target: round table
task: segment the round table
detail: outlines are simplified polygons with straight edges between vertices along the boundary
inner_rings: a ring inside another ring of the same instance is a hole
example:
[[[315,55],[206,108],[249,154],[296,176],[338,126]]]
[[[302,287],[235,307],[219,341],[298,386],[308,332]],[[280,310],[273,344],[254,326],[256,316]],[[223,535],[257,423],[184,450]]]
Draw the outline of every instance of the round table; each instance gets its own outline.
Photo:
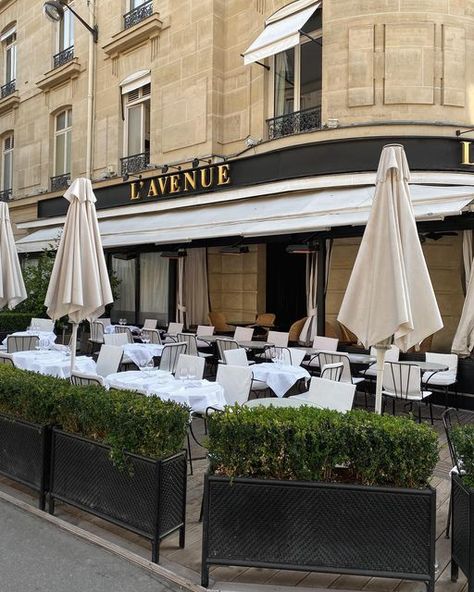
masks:
[[[249,341],[242,341],[238,340],[237,342],[241,347],[252,350],[263,350],[274,347],[274,344],[264,341],[251,340]]]
[[[376,362],[376,357],[368,354],[347,352],[341,352],[343,351],[335,353],[347,354],[351,363],[362,365],[369,365]],[[294,349],[298,349],[306,351],[307,356],[314,356],[320,353],[322,350],[314,348],[307,347],[298,347]]]
[[[56,377],[59,378],[70,378],[70,373],[71,357],[62,352],[58,351],[43,350],[45,351],[28,351],[16,352],[12,354],[12,358],[15,365],[18,368]],[[96,365],[92,358],[84,356],[77,356],[75,360],[75,370],[87,374],[96,374]]]
[[[401,361],[398,363],[405,365],[418,366],[422,372],[429,372],[436,373],[445,371],[449,370],[449,366],[442,364],[433,362],[413,361]]]
[[[278,397],[282,398],[300,379],[308,379],[312,378],[307,370],[300,366],[294,366],[287,364],[274,363],[269,362],[252,365],[252,373],[255,380],[266,383],[268,386]]]

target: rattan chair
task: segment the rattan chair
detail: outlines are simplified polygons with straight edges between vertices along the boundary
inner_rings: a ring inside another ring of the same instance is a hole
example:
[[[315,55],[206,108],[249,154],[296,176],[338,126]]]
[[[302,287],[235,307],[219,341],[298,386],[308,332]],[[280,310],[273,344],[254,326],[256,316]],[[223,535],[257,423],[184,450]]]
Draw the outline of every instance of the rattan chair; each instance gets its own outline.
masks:
[[[9,335],[7,338],[7,352],[8,354],[24,351],[33,351],[39,347],[40,340],[38,336],[32,335],[25,335],[19,336]]]
[[[174,373],[176,369],[180,354],[185,354],[187,349],[187,343],[176,342],[178,343],[171,343],[165,344],[164,348],[163,348],[159,367],[161,371],[162,370]]]
[[[298,342],[299,340],[300,335],[303,328],[307,319],[307,317],[298,320],[294,322],[291,326],[289,330],[289,342],[292,343]]]
[[[210,325],[214,326],[216,332],[221,333],[231,332],[235,328],[231,325],[227,324],[226,318],[224,314],[221,312],[212,311],[214,312],[209,312],[208,316]]]

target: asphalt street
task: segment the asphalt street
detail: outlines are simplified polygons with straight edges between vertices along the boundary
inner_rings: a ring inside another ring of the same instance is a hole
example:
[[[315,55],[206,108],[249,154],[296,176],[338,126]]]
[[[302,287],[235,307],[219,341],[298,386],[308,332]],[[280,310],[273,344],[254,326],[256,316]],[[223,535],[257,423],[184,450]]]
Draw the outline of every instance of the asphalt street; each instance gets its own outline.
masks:
[[[0,592],[178,592],[183,588],[159,580],[156,576],[122,559],[59,528],[0,499]]]

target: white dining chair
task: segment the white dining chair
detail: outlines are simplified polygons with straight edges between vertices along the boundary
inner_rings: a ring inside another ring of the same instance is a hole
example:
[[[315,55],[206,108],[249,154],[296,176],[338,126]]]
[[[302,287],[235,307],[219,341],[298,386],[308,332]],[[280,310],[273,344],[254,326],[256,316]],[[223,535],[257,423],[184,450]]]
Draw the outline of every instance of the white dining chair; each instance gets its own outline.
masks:
[[[144,321],[143,328],[145,329],[149,329],[156,330],[158,321],[155,319],[145,319]]]
[[[431,398],[432,392],[427,390],[422,389],[421,380],[421,370],[419,366],[412,364],[408,364],[401,362],[384,362],[382,396],[391,398],[393,402],[393,412],[395,415],[395,404],[396,398],[412,405],[416,404],[418,408],[418,420],[421,424],[421,402],[429,402],[431,424],[433,424],[433,415]]]
[[[125,345],[129,343],[128,337],[126,333],[113,333],[111,334],[104,334],[104,345],[119,346]]]
[[[93,375],[74,371],[71,373],[70,380],[71,384],[78,386],[100,386],[104,387],[105,385],[104,379],[99,375]]]
[[[329,364],[324,365],[321,371],[320,378],[336,381],[340,382],[344,366],[342,362],[337,363]]]
[[[102,320],[100,320],[90,322],[90,330],[89,345],[90,343],[89,351],[94,351],[94,346],[101,346],[104,342],[104,328],[105,326]]]
[[[235,341],[230,339],[216,339],[216,344],[219,358],[218,362],[222,364],[225,363],[224,352],[230,349],[238,349],[240,348],[239,344]]]
[[[430,352],[425,352],[425,358],[426,362],[438,363],[448,367],[448,370],[434,373],[436,372],[425,371],[422,376],[422,383],[430,389],[439,390],[443,392],[445,397],[445,406],[447,409],[448,405],[449,392],[451,389],[456,397],[457,393],[457,382],[458,356],[455,354],[446,354]]]
[[[115,328],[115,333],[118,334],[125,334],[127,337],[127,342],[130,343],[134,343],[134,340],[132,332],[129,327],[117,325]]]
[[[248,367],[255,362],[248,361],[247,353],[244,348],[238,348],[236,349],[228,349],[223,351],[223,355],[225,364],[232,366]],[[255,379],[252,374],[251,392],[261,393],[261,392],[270,389],[267,383],[263,381]]]
[[[352,373],[349,355],[344,352],[320,351],[319,354],[319,362],[321,368],[328,364],[343,363],[343,369],[340,381],[352,384],[357,385],[363,382],[365,378],[352,376]]]
[[[39,337],[34,335],[22,335],[18,336],[12,335],[8,335],[6,345],[8,354],[24,351],[32,351],[39,347],[40,341]]]
[[[225,400],[228,405],[240,404],[241,405],[247,401],[249,397],[252,381],[252,373],[249,367],[226,365],[219,365],[215,381],[223,387]]]
[[[399,361],[400,349],[395,345],[391,345],[390,349],[386,350],[384,357],[384,362],[395,362]],[[376,362],[374,362],[366,369],[361,371],[360,374],[365,377],[374,379],[377,375],[376,368]],[[370,352],[370,356],[377,357],[377,351],[375,347],[371,347]]]
[[[162,351],[159,368],[174,374],[178,361],[180,355],[186,353],[187,345],[186,343],[175,342],[177,343],[166,343]]]
[[[164,340],[164,343],[172,343],[177,341],[177,334],[183,331],[184,325],[184,323],[170,322],[168,325],[166,332],[167,335]]]
[[[5,365],[14,366],[13,358],[12,354],[11,354],[4,352],[0,352],[0,365],[4,364]]]
[[[198,325],[197,328],[196,334],[197,338],[197,342],[198,348],[206,348],[210,346],[207,342],[200,339],[198,338],[201,337],[210,336],[214,334],[214,330],[215,330],[214,326],[208,325]]]
[[[283,332],[273,331],[269,331],[267,335],[267,343],[269,344],[269,348],[264,351],[264,352],[256,354],[255,358],[267,360],[271,360],[271,352],[270,350],[272,346],[274,347],[287,348],[289,340],[289,333]]]
[[[321,351],[332,351],[336,352],[338,347],[339,339],[330,337],[320,336],[315,336],[312,344],[312,348]],[[319,354],[317,353],[310,357],[309,361],[302,364],[309,370],[318,369],[320,368],[319,359]]]
[[[120,346],[103,344],[100,349],[96,365],[96,374],[104,378],[110,374],[118,372],[123,356],[123,350]]]
[[[142,340],[147,339],[145,340],[149,340],[150,343],[157,345],[161,345],[162,343],[160,332],[159,330],[155,329],[142,329],[141,334]]]
[[[30,327],[34,326],[39,331],[49,332],[53,332],[54,330],[54,322],[52,319],[40,318],[32,318],[30,323]]]
[[[348,383],[339,382],[318,377],[312,377],[308,392],[290,397],[299,401],[309,401],[319,407],[342,412],[348,411],[352,409],[355,394],[356,386]]]
[[[306,353],[304,349],[294,348],[286,348],[290,355],[290,357],[289,361],[292,366],[300,366],[302,363],[305,357]]]
[[[233,339],[238,342],[241,341],[251,341],[253,337],[254,332],[254,328],[237,326],[235,329]]]
[[[192,377],[197,380],[202,380],[204,375],[205,359],[194,355],[183,354],[183,353],[179,355],[178,360],[176,365],[175,376],[176,378],[180,378],[185,376]]]
[[[97,321],[102,323],[104,327],[110,326],[112,324],[111,322],[111,318],[108,318],[100,317]]]

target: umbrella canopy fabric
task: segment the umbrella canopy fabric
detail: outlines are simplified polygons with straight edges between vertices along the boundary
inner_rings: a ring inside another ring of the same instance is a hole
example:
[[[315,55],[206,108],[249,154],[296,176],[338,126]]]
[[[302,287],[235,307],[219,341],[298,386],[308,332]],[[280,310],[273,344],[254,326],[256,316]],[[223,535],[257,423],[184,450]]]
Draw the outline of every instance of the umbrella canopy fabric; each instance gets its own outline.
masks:
[[[10,221],[9,210],[7,203],[0,201],[0,310],[6,306],[11,309],[27,298],[27,294],[23,279]]]
[[[453,353],[457,354],[463,357],[469,356],[474,347],[474,265],[472,265],[468,287],[459,324],[454,337],[451,349]]]
[[[95,319],[103,313],[107,304],[113,302],[113,298],[99,231],[95,207],[96,198],[89,179],[77,178],[63,196],[70,202],[45,301],[48,315],[55,320],[67,315],[72,323],[77,324],[85,319]]]
[[[366,348],[385,341],[393,336],[395,344],[404,352],[442,328],[443,324],[420,243],[410,197],[409,186],[410,173],[403,147],[399,145],[388,145],[383,148],[377,174],[375,196],[371,212],[339,314],[337,319],[353,332]]]

